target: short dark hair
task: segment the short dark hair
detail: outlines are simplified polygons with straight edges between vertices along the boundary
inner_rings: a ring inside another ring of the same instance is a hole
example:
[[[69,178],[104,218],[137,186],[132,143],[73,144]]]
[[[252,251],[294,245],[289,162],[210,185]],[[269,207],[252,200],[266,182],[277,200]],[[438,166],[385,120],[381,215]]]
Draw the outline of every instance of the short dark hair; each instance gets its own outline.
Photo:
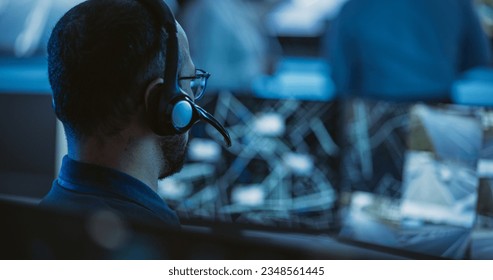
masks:
[[[94,135],[114,135],[123,129],[144,102],[145,87],[155,78],[162,77],[164,69],[164,59],[167,35],[156,21],[153,15],[138,0],[88,0],[69,10],[58,22],[53,30],[48,43],[48,65],[49,79],[53,93],[56,115],[63,123],[67,134],[78,138]]]

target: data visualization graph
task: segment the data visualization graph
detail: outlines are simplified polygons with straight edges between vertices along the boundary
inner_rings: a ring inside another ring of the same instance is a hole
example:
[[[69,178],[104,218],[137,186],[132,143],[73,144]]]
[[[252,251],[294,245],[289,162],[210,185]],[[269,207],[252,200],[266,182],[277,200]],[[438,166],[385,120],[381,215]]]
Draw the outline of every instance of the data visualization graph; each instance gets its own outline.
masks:
[[[188,158],[182,172],[160,182],[159,192],[183,219],[190,218],[202,218],[210,220],[286,228],[313,229],[320,230],[332,227],[335,220],[335,204],[336,199],[335,184],[338,174],[337,167],[340,150],[335,140],[337,110],[335,104],[329,102],[286,99],[262,99],[249,96],[235,96],[229,93],[222,93],[203,101],[199,104],[213,114],[228,130],[233,140],[233,146],[228,149],[221,147],[218,141],[212,139],[221,137],[212,127],[201,124],[194,126],[189,144]]]

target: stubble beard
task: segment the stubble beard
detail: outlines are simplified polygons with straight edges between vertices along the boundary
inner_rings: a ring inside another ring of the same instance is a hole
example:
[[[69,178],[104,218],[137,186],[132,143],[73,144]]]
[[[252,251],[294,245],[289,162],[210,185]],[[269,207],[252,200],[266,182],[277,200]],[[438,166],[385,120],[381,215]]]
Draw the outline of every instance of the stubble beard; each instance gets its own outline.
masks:
[[[159,179],[163,179],[174,174],[178,173],[183,168],[185,160],[187,150],[188,146],[188,137],[186,134],[163,138],[160,144],[161,152],[162,153],[163,167],[159,175]]]

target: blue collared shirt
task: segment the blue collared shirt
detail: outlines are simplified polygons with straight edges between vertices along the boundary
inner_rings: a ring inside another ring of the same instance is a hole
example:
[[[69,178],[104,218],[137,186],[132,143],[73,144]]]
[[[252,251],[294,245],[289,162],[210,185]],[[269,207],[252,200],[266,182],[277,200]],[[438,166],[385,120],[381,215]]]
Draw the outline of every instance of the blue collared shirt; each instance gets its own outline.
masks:
[[[62,166],[58,178],[54,180],[51,190],[43,199],[40,204],[42,207],[61,208],[88,214],[103,210],[112,211],[126,219],[174,227],[179,227],[179,220],[175,212],[169,208],[167,204],[147,185],[133,177],[121,172],[108,168],[76,161],[66,156],[63,159]]]

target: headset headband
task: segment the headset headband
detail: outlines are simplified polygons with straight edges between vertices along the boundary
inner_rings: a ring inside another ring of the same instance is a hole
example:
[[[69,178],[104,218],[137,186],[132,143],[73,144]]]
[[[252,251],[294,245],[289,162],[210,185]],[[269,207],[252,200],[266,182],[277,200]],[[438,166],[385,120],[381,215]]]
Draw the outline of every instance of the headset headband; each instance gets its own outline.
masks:
[[[176,20],[168,5],[162,0],[137,0],[142,4],[143,4],[150,13],[152,13],[162,28],[164,28],[168,35],[165,61],[164,80],[165,88],[169,90],[169,92],[179,92],[178,79],[178,59],[179,55]]]

